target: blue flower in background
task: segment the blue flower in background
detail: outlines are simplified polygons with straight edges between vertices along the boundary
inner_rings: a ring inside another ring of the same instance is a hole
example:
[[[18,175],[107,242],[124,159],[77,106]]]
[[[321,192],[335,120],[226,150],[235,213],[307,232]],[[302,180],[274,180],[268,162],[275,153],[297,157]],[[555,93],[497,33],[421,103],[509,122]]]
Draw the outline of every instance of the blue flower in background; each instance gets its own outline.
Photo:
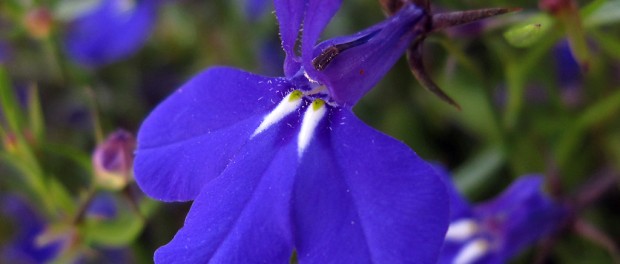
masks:
[[[232,68],[218,67],[207,70],[192,79],[156,108],[144,122],[139,132],[135,163],[135,177],[142,190],[152,197],[165,201],[182,201],[195,200],[182,228],[168,244],[157,250],[154,260],[159,263],[287,263],[294,249],[300,263],[435,263],[448,225],[448,199],[443,184],[432,167],[402,143],[367,126],[352,113],[351,108],[390,68],[419,34],[417,25],[426,14],[410,3],[388,20],[353,35],[331,39],[315,46],[321,32],[340,6],[341,0],[274,1],[285,54],[284,77],[275,78],[256,75]],[[301,30],[301,56],[294,49]]]
[[[45,263],[52,260],[58,253],[61,247],[61,242],[57,242],[46,245],[38,245],[35,240],[45,229],[45,221],[34,209],[23,200],[16,196],[4,195],[0,197],[0,212],[3,220],[9,220],[12,225],[12,229],[11,239],[5,243],[0,247],[0,261],[8,263],[19,263],[28,264]],[[1,224],[7,224],[5,221]]]
[[[557,80],[561,90],[560,91],[564,102],[570,106],[576,106],[583,100],[582,95],[583,91],[582,86],[583,76],[580,65],[572,53],[568,40],[564,39],[556,44],[553,49],[554,61],[556,68]]]
[[[437,168],[446,183],[450,197],[450,224],[439,263],[444,264],[477,264],[506,263],[523,249],[558,229],[567,217],[567,209],[560,204],[550,199],[542,190],[543,177],[531,175],[521,177],[497,198],[472,207],[457,191],[450,180],[448,173],[441,168]]]
[[[87,214],[90,217],[101,219],[111,219],[115,218],[119,214],[118,209],[118,205],[117,205],[113,195],[110,193],[102,192],[95,196],[88,207]]]
[[[158,0],[101,0],[98,6],[86,12],[70,23],[65,38],[65,49],[74,60],[81,64],[93,67],[108,64],[124,58],[137,51],[147,40],[155,24]]]
[[[251,21],[255,21],[265,14],[268,13],[268,9],[269,5],[273,1],[265,0],[244,0],[245,11],[245,16]]]

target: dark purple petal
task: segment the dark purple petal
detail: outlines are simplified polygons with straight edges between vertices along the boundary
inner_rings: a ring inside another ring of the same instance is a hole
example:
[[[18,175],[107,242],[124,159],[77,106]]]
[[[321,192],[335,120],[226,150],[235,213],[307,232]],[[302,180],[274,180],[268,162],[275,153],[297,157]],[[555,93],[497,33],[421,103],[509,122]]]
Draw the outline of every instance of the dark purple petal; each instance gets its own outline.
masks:
[[[421,29],[417,26],[424,16],[422,9],[410,4],[404,6],[399,12],[387,20],[383,22],[353,35],[331,39],[318,45],[312,57],[318,56],[327,48],[342,44],[350,46],[336,55],[322,71],[306,67],[310,77],[327,86],[333,99],[340,105],[351,107],[381,79],[401,56],[419,34]],[[305,59],[303,63],[309,63]]]
[[[69,25],[67,34],[65,38],[65,47],[70,56],[79,63],[90,66],[97,66],[110,63],[124,58],[138,50],[147,39],[154,26],[158,1],[150,0],[136,1],[134,6],[126,6],[133,1],[113,0],[103,0],[99,6],[73,21]]]
[[[281,78],[268,78],[229,68],[213,68],[198,75],[184,85],[155,109],[143,123],[138,134],[138,145],[134,167],[136,180],[143,191],[154,198],[167,201],[181,201],[195,199],[204,184],[221,173],[239,149],[245,144],[262,120],[263,116],[274,108],[283,97],[282,93],[292,88]]]
[[[550,199],[542,190],[543,179],[542,176],[522,176],[515,182],[495,200],[478,206],[474,209],[480,214],[482,218],[499,220],[503,222],[502,230],[504,234],[504,244],[500,246],[499,255],[507,260],[522,250],[522,249],[554,231],[559,227],[567,212],[564,207]]]
[[[299,263],[435,263],[447,228],[448,214],[448,198],[443,185],[430,165],[415,155],[406,145],[370,128],[358,119],[348,109],[337,109],[332,112],[329,120],[325,120],[317,127],[316,136],[301,159],[293,192],[293,213],[296,247]]]
[[[314,48],[318,41],[320,36],[324,29],[340,7],[342,0],[308,0],[308,5],[304,19],[302,37],[302,59],[304,68],[308,71],[315,70],[312,66],[313,52]]]
[[[297,55],[296,56],[295,48],[306,8],[306,4],[307,0],[275,0],[274,3],[276,15],[278,19],[280,30],[280,34],[282,41],[282,46],[286,54],[284,68],[285,76],[291,77],[299,70],[300,62]]]
[[[297,162],[296,141],[290,140],[293,129],[286,125],[281,124],[258,135],[248,143],[221,175],[207,184],[195,201],[186,219],[184,227],[178,232],[170,243],[158,249],[155,255],[155,263],[287,263],[293,249],[290,219],[290,196]],[[289,140],[282,142],[283,135]]]

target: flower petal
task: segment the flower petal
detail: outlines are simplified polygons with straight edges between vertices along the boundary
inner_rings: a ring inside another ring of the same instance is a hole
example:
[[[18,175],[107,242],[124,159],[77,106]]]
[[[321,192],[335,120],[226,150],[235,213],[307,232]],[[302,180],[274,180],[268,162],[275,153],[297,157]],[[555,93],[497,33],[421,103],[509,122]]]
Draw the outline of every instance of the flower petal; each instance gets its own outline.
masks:
[[[97,66],[113,62],[131,54],[140,48],[147,39],[154,25],[157,8],[157,1],[152,0],[136,1],[135,6],[126,6],[132,1],[114,0],[103,0],[99,6],[75,20],[70,25],[65,40],[65,47],[70,56],[79,63],[91,66]]]
[[[28,204],[21,197],[12,195],[2,194],[0,197],[0,215],[4,222],[15,224],[12,236],[8,241],[4,241],[0,246],[0,259],[9,263],[46,263],[53,259],[60,252],[61,246],[61,241],[56,241],[46,245],[38,246],[35,240],[45,230],[45,219],[42,218],[33,207]]]
[[[184,227],[178,232],[170,243],[158,249],[155,255],[155,263],[288,263],[293,247],[290,226],[290,197],[297,161],[295,140],[290,140],[293,128],[280,124],[277,129],[272,129],[258,135],[250,141],[221,175],[206,185],[194,203],[186,219]],[[280,147],[282,136],[290,139]]]
[[[195,199],[204,184],[221,173],[238,150],[244,145],[261,122],[264,115],[274,108],[284,96],[283,93],[291,88],[282,78],[268,78],[229,68],[213,68],[198,75],[184,85],[155,109],[143,123],[138,134],[138,145],[134,167],[136,180],[143,191],[154,198],[167,201],[181,201]]]
[[[499,255],[506,259],[512,257],[524,248],[557,229],[567,214],[567,210],[562,205],[557,203],[546,196],[542,189],[543,181],[543,177],[539,175],[530,175],[521,177],[516,181],[496,199],[487,203],[477,206],[475,210],[486,216],[491,215],[502,216],[506,219],[504,223],[503,231],[505,234],[504,246],[500,248]]]
[[[444,166],[438,165],[434,165],[433,167],[438,174],[445,185],[447,191],[450,198],[450,220],[452,221],[464,218],[468,218],[472,217],[472,209],[469,203],[458,191],[451,178],[450,174]]]
[[[320,71],[304,64],[306,70],[311,77],[326,85],[330,92],[331,97],[340,105],[351,107],[379,81],[387,73],[420,33],[423,27],[419,26],[423,21],[424,15],[423,10],[411,4],[404,6],[398,13],[381,23],[353,35],[331,39],[319,44],[313,53],[307,52],[312,55],[309,60],[317,56],[327,49],[338,46],[346,46]],[[304,63],[308,62],[304,56]]]
[[[299,69],[300,63],[295,52],[295,48],[301,27],[306,6],[306,0],[275,0],[274,3],[275,11],[279,24],[280,30],[280,34],[282,41],[282,46],[286,54],[284,68],[285,76],[292,77]]]
[[[307,148],[299,167],[293,192],[293,219],[295,226],[296,247],[300,263],[400,263],[404,262],[431,263],[436,261],[448,223],[448,198],[444,187],[431,166],[417,156],[405,145],[370,128],[358,119],[347,109],[332,110],[331,119],[319,124],[313,140]]]
[[[302,42],[302,57],[303,65],[306,71],[310,71],[314,70],[312,65],[313,53],[314,48],[318,41],[320,36],[324,29],[340,7],[342,0],[308,0],[308,3],[303,23]]]

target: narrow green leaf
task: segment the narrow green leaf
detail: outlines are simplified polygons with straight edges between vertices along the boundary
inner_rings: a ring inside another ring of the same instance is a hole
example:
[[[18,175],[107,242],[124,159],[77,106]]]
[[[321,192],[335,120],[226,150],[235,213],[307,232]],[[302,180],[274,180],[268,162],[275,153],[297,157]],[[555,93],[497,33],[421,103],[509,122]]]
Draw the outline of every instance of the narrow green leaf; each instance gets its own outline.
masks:
[[[504,153],[499,146],[495,145],[487,148],[469,160],[454,171],[454,178],[457,188],[462,192],[466,194],[470,194],[474,192],[476,188],[483,185],[482,183],[488,180],[502,165],[505,161]]]
[[[594,126],[608,120],[620,118],[620,91],[618,91],[595,104],[585,111],[582,115],[578,117],[574,125],[567,129],[565,133],[560,138],[556,146],[555,151],[556,160],[561,168],[566,164],[583,137],[584,133]]]
[[[30,129],[33,135],[37,142],[42,142],[45,132],[45,127],[43,114],[39,95],[37,87],[34,83],[28,88],[28,113]]]
[[[4,68],[5,67],[0,66],[0,102],[3,116],[9,128],[9,131],[13,133],[20,133],[20,123],[19,123],[21,119],[18,101],[9,78],[8,74]]]

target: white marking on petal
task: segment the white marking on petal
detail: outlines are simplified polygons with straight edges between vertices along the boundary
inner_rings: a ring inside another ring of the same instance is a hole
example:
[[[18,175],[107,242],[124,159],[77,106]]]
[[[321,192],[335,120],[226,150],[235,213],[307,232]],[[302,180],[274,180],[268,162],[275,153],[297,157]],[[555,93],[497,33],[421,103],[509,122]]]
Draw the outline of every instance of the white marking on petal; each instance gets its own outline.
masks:
[[[325,102],[319,99],[314,101],[307,109],[304,115],[301,127],[298,138],[298,157],[301,158],[303,153],[305,149],[309,144],[313,136],[316,127],[322,118],[325,116],[326,110]]]
[[[476,221],[469,219],[462,219],[451,223],[446,234],[445,239],[455,241],[461,241],[466,240],[470,238],[477,232],[478,228]]]
[[[468,243],[462,248],[454,259],[453,264],[468,264],[472,263],[477,260],[488,252],[489,248],[489,243],[485,239],[479,238]]]
[[[250,139],[264,131],[274,124],[281,120],[289,114],[293,112],[300,106],[302,102],[301,97],[301,93],[298,91],[293,91],[286,96],[282,100],[276,107],[276,108],[266,115],[261,123],[251,136]]]

